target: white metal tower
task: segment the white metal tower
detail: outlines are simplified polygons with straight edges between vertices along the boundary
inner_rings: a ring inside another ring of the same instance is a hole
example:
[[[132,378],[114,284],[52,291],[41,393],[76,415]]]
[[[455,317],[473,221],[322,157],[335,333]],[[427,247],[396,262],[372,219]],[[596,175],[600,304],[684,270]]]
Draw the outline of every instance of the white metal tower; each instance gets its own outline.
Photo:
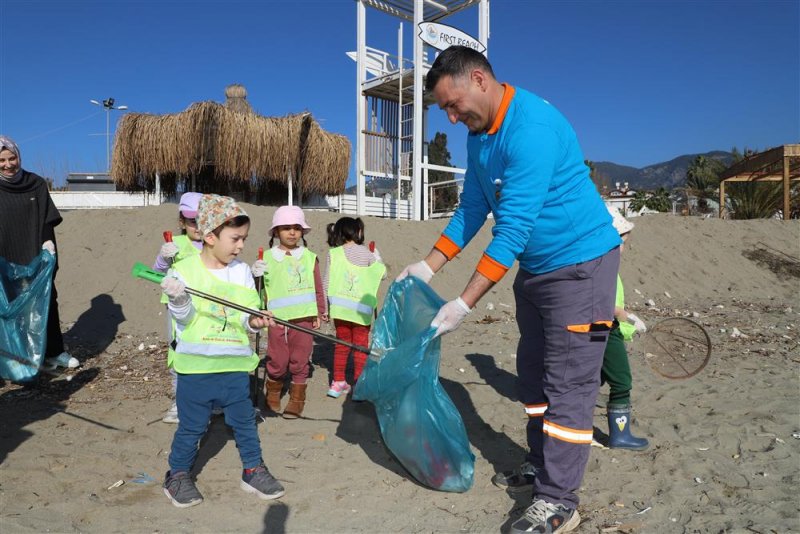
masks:
[[[357,62],[357,99],[356,166],[357,186],[355,211],[360,215],[371,214],[366,189],[367,179],[393,185],[394,192],[385,194],[392,209],[382,214],[397,218],[421,220],[429,217],[427,170],[436,170],[463,173],[463,169],[451,168],[428,164],[424,145],[426,137],[427,108],[434,100],[424,93],[424,80],[434,58],[427,53],[436,51],[419,36],[424,23],[438,23],[450,16],[472,6],[478,6],[478,41],[488,48],[489,28],[489,0],[357,0],[357,51],[347,54]],[[403,45],[404,22],[399,23],[396,56],[366,45],[367,6],[412,23],[413,51],[411,60],[404,58]]]

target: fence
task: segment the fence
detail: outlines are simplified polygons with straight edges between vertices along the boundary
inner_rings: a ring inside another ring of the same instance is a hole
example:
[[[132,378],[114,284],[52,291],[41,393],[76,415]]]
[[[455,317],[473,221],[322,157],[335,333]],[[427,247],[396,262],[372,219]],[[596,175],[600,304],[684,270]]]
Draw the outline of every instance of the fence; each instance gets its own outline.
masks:
[[[133,208],[162,204],[165,199],[160,195],[144,192],[135,192],[131,193],[118,191],[98,192],[76,191],[50,191],[50,195],[57,208],[65,210],[88,209]]]

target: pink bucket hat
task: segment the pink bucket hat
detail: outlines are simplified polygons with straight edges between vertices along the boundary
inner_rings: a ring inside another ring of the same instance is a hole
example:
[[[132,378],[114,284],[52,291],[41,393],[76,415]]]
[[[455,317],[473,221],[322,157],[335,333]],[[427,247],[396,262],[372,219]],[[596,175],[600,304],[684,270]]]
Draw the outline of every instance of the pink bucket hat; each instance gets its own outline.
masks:
[[[199,202],[197,216],[197,227],[202,236],[207,235],[227,221],[239,216],[247,216],[247,214],[236,202],[233,198],[212,194],[203,194]]]
[[[194,192],[188,192],[181,195],[180,202],[179,211],[185,218],[192,219],[197,217],[199,202],[203,195],[202,193]]]
[[[303,235],[307,234],[311,231],[311,227],[306,222],[304,214],[301,208],[297,206],[280,206],[273,215],[272,224],[270,230],[270,234],[277,227],[284,226],[300,225],[303,229]]]

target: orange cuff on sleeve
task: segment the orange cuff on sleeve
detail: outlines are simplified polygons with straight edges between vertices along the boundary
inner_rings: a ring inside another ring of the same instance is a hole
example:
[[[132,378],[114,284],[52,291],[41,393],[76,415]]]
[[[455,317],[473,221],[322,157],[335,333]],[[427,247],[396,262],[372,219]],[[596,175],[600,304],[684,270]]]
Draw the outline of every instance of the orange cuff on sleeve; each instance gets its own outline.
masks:
[[[509,268],[499,263],[484,253],[477,266],[476,271],[494,282],[498,282],[505,275]]]
[[[462,250],[454,242],[445,235],[441,235],[439,239],[435,244],[434,247],[445,255],[449,262],[451,260]]]

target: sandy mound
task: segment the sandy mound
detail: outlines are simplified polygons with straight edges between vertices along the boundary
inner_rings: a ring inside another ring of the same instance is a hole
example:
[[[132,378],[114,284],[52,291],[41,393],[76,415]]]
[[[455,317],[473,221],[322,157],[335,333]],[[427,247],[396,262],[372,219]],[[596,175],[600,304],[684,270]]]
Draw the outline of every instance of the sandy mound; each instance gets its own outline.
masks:
[[[195,470],[207,502],[190,510],[173,509],[159,488],[174,428],[158,421],[169,402],[169,379],[164,368],[164,322],[156,286],[129,276],[134,261],[152,263],[165,229],[176,229],[174,205],[136,210],[69,212],[58,232],[61,269],[57,277],[64,331],[72,352],[84,362],[82,369],[28,388],[5,384],[0,389],[0,493],[4,532],[72,531],[323,532],[484,532],[506,527],[528,502],[495,489],[488,481],[495,470],[512,467],[523,457],[525,419],[514,390],[516,334],[511,272],[481,303],[465,325],[443,342],[442,383],[462,413],[476,457],[475,487],[463,495],[436,493],[415,483],[384,448],[371,405],[325,398],[331,344],[321,342],[315,351],[316,371],[310,383],[306,420],[268,419],[260,428],[265,461],[288,489],[281,502],[262,503],[238,490],[238,456],[230,433],[220,418],[213,421]],[[638,339],[629,347],[634,374],[635,432],[651,439],[651,450],[639,453],[593,449],[581,494],[584,531],[652,532],[741,530],[782,531],[800,528],[795,493],[800,444],[798,418],[798,324],[800,277],[800,222],[730,221],[654,216],[639,219],[621,263],[629,304],[650,326],[666,316],[691,316],[706,328],[714,346],[711,362],[696,378],[671,382],[649,371]],[[427,252],[446,222],[413,223],[367,218],[366,237],[377,242],[392,275]],[[468,249],[433,280],[433,287],[446,299],[458,295],[491,236],[488,223]],[[252,262],[259,246],[267,247],[266,233],[274,208],[245,205],[254,222],[244,258]],[[309,247],[322,255],[326,249],[324,226],[338,217],[335,213],[311,212]],[[600,407],[595,420],[600,440],[608,427]],[[120,479],[124,485],[107,490]]]

